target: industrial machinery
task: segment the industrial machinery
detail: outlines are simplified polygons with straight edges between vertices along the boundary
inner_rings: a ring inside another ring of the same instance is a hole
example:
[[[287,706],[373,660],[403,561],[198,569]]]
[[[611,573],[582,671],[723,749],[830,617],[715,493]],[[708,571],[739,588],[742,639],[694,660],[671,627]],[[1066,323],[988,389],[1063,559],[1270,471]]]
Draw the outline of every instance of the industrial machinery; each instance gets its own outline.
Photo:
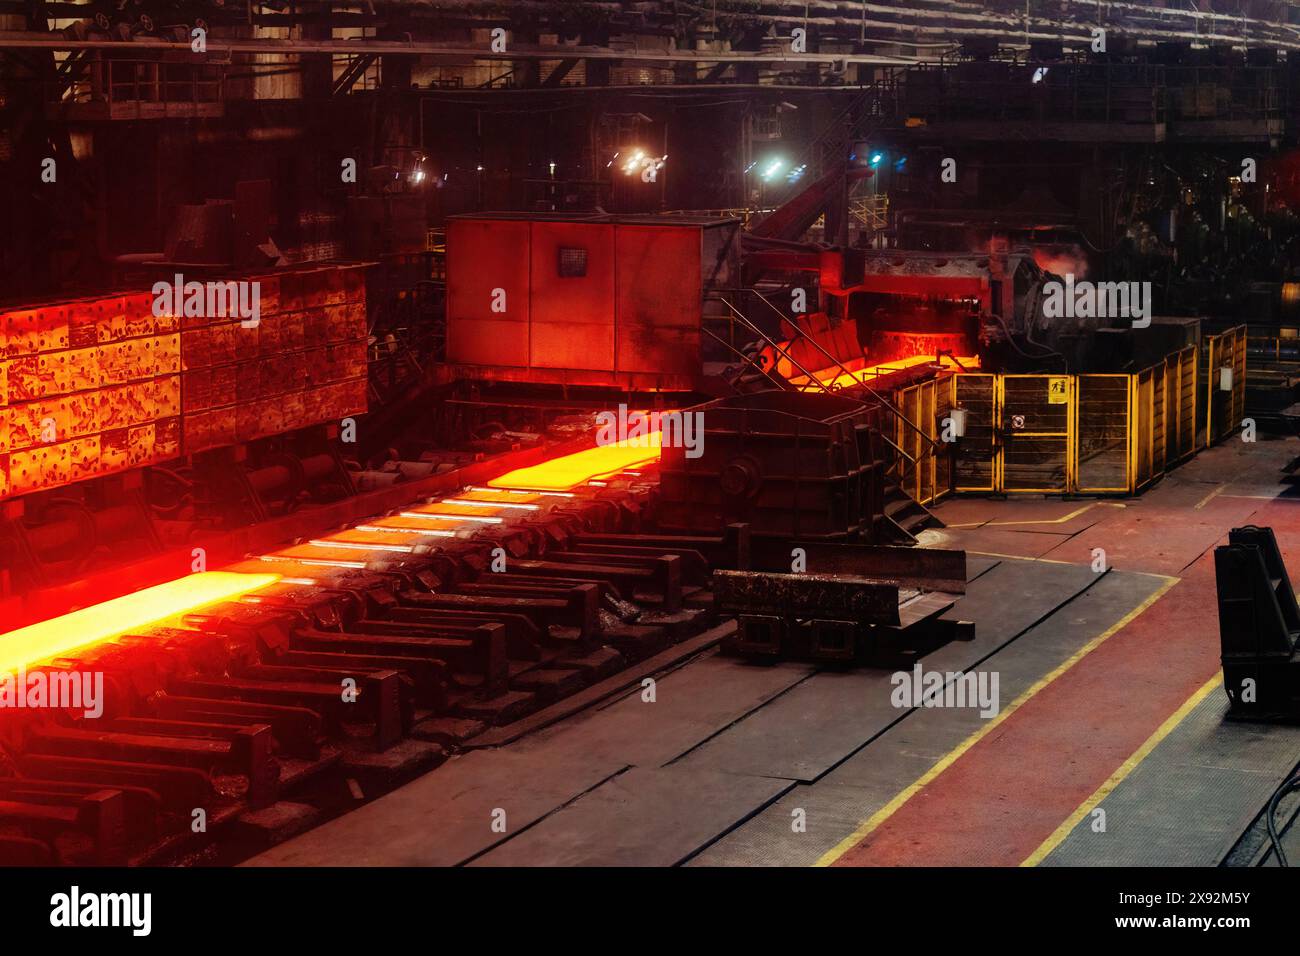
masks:
[[[889,399],[833,395],[820,378],[762,370],[762,389],[736,389],[753,363],[716,333],[719,317],[771,348],[786,350],[727,301],[740,274],[737,220],[593,215],[454,217],[447,230],[446,363],[391,379],[385,339],[371,342],[365,267],[334,264],[231,279],[258,284],[262,311],[256,322],[159,312],[145,293],[11,310],[6,316],[8,495],[1,531],[9,599],[1,665],[17,674],[7,693],[99,676],[104,690],[84,695],[82,709],[31,709],[0,721],[0,860],[9,863],[147,863],[237,860],[335,811],[342,787],[381,793],[559,701],[641,662],[667,660],[719,644],[744,655],[878,665],[970,633],[945,615],[965,584],[964,557],[878,546],[911,540],[918,525],[890,467]],[[640,394],[676,405],[676,420],[702,421],[695,455],[663,434],[593,445],[594,412]],[[775,616],[762,595],[793,549],[814,555],[807,600]],[[385,398],[366,440],[354,439],[372,393]],[[412,411],[421,403],[441,409],[432,433]]]
[[[739,221],[673,216],[498,214],[453,217],[448,223],[448,360],[451,374],[476,379],[581,386],[615,386],[628,390],[691,392],[702,387],[706,306],[711,294],[734,287],[739,273]]]
[[[1230,530],[1229,543],[1215,549],[1215,562],[1224,681],[1233,716],[1254,719],[1300,719],[1300,610],[1272,529],[1250,526]]]
[[[9,694],[98,674],[104,685],[70,710],[31,709],[0,721],[5,771],[0,780],[0,860],[8,864],[230,861],[284,838],[337,804],[340,787],[379,793],[441,763],[449,752],[485,745],[524,717],[638,662],[671,660],[713,645],[735,630],[728,615],[754,616],[762,607],[763,574],[749,569],[794,546],[789,536],[755,538],[745,523],[679,535],[656,525],[659,447],[631,442],[591,447],[584,441],[539,455],[511,471],[503,458],[477,483],[454,473],[450,491],[415,500],[215,571],[189,575],[7,633],[0,668],[19,675],[0,689]],[[872,644],[916,653],[963,630],[937,621],[965,576],[965,555],[846,545],[836,552],[813,551],[814,573],[801,586],[842,597],[832,622],[818,600],[786,610],[820,635],[821,656],[846,621],[880,626]],[[841,635],[836,661],[865,660],[853,635]],[[766,655],[799,656],[800,647],[775,640]],[[757,639],[751,622],[739,646],[751,648]]]
[[[832,395],[774,390],[716,400],[685,412],[698,415],[703,425],[702,454],[691,458],[681,446],[664,448],[658,520],[663,527],[681,532],[694,530],[713,533],[738,520],[747,523],[755,536],[792,536],[815,539],[876,541],[883,537],[885,468],[879,407]]]
[[[13,224],[0,247],[0,865],[234,865],[346,813],[388,812],[375,799],[438,772],[462,796],[458,775],[531,733],[636,695],[668,672],[706,675],[633,730],[666,752],[654,768],[577,737],[581,771],[554,788],[560,801],[457,859],[475,862],[523,834],[544,843],[585,798],[626,785],[669,830],[725,803],[675,864],[724,842],[766,849],[788,794],[822,813],[795,856],[894,838],[904,862],[931,862],[920,804],[1019,862],[1045,860],[1098,795],[1120,796],[1127,759],[1189,694],[1173,679],[1145,714],[1065,763],[1055,757],[1096,714],[1072,695],[1149,663],[1120,632],[1191,575],[1224,508],[1255,508],[1223,490],[1266,455],[1233,446],[1232,476],[1203,490],[1163,476],[1256,421],[1300,419],[1300,152],[1300,42],[1282,4],[975,4],[499,0],[235,5],[218,0],[10,3],[0,13],[0,208]],[[1222,659],[1231,717],[1282,723],[1300,717],[1300,612],[1273,532],[1247,525],[1215,551]],[[980,711],[928,712],[927,690],[890,699],[891,672],[931,656],[939,691],[984,669],[1014,693]],[[1110,518],[1128,546],[1187,497],[1196,541],[1153,555],[1092,536]],[[991,762],[1044,744],[1056,774]],[[1046,811],[1012,805],[1031,777],[1051,778]],[[1172,489],[1175,503],[1096,501]],[[526,780],[541,748],[495,777]],[[624,825],[621,797],[595,812]]]

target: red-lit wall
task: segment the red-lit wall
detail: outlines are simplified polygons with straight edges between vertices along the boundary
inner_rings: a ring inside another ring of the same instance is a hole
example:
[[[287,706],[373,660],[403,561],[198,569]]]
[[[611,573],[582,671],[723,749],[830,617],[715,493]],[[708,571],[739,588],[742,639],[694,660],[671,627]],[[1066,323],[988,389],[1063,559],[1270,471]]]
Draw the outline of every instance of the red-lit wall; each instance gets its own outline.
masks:
[[[696,376],[700,371],[701,227],[697,225],[499,219],[452,219],[447,234],[448,314],[448,361],[454,364],[486,367],[481,374],[533,381],[619,383],[632,376],[641,385]],[[559,264],[562,249],[582,250],[586,258],[585,276],[561,276]],[[501,300],[496,290],[505,291],[505,312],[492,310]]]
[[[0,313],[0,498],[38,491],[366,412],[367,328],[363,267],[331,265],[252,277],[261,292],[259,325],[245,328],[238,319],[155,315],[152,292],[119,294],[22,307]]]
[[[531,315],[530,364],[537,368],[613,369],[615,365],[615,324],[616,248],[615,227],[611,224],[552,223],[533,224],[531,234]],[[561,277],[557,268],[562,248],[581,249],[586,254],[586,277]]]
[[[451,361],[472,364],[493,364],[522,367],[529,365],[529,323],[530,223],[509,221],[451,220],[447,230],[447,280],[448,356]],[[504,290],[506,311],[498,313],[491,311],[495,290]]]
[[[698,371],[700,359],[701,262],[699,229],[652,226],[619,226],[618,231],[618,283],[617,350],[619,370],[692,374]]]

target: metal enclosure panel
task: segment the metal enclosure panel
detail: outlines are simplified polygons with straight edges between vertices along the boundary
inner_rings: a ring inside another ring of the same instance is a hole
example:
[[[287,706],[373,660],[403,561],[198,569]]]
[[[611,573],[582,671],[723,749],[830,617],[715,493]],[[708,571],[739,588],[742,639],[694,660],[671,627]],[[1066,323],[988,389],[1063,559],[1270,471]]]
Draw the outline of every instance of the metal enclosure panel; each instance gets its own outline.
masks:
[[[1077,376],[1075,413],[1076,463],[1075,490],[1081,493],[1122,494],[1130,490],[1132,483],[1129,464],[1132,425],[1130,375],[1098,373]]]
[[[449,362],[458,363],[526,367],[529,362],[529,320],[530,226],[529,222],[465,220],[452,219],[447,224],[447,353]],[[497,288],[505,292],[505,312],[492,312],[494,293]]]
[[[1212,445],[1232,434],[1240,427],[1245,404],[1246,352],[1247,335],[1245,326],[1236,326],[1220,334],[1205,336],[1204,343],[1207,359],[1204,370],[1206,401],[1205,447]],[[1232,369],[1232,387],[1230,391],[1220,391],[1220,372],[1222,368]]]
[[[1177,427],[1178,431],[1178,458],[1181,459],[1195,454],[1197,441],[1197,401],[1198,397],[1197,382],[1199,355],[1195,346],[1189,346],[1180,353],[1179,362],[1179,411]]]
[[[951,411],[954,375],[918,383],[893,392],[893,403],[907,419],[887,409],[883,414],[888,422],[892,420],[894,442],[910,459],[899,457],[899,486],[921,505],[930,504],[951,491],[952,444],[943,443],[938,451],[933,447],[942,437],[942,421]]]
[[[660,464],[660,497],[657,516],[661,528],[677,532],[716,534],[734,523],[747,523],[754,536],[800,536],[819,539],[844,539],[859,532],[870,537],[881,512],[884,482],[875,432],[881,423],[878,407],[827,394],[772,391],[719,399],[697,407],[704,426],[702,457],[689,459],[677,443],[663,448]]]
[[[536,222],[532,224],[531,252],[530,363],[533,367],[613,371],[615,350],[615,226],[597,223]],[[561,276],[561,249],[571,258],[585,256],[585,276]]]
[[[1009,492],[1031,492],[1056,493],[1069,491],[1069,458],[1072,435],[1071,411],[1074,401],[1071,379],[1066,376],[1031,375],[1003,375],[1001,379],[1003,392],[1000,426],[1002,441],[1002,490]],[[1053,381],[1066,383],[1062,401],[1052,402]]]
[[[621,371],[654,372],[689,375],[699,372],[700,358],[701,267],[701,233],[699,228],[617,225],[616,230],[617,262],[617,321],[616,368]]]
[[[955,380],[955,405],[967,410],[966,435],[958,444],[954,468],[956,491],[995,491],[998,479],[998,419],[996,375],[971,373],[956,375]]]
[[[0,497],[42,490],[210,449],[339,419],[366,410],[367,368],[365,278],[362,265],[330,265],[219,281],[255,281],[261,291],[259,324],[245,328],[238,319],[154,314],[156,295],[151,291],[79,299],[0,314]],[[307,301],[318,303],[311,311],[282,312],[285,302],[297,311]]]

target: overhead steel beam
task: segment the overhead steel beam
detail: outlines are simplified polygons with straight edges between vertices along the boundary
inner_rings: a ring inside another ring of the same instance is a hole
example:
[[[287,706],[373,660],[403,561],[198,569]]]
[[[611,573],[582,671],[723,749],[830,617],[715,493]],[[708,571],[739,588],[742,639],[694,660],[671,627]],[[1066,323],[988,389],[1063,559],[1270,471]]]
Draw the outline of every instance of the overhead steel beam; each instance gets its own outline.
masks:
[[[1246,9],[1234,14],[1199,9],[1194,3],[1089,0],[1019,9],[1012,2],[998,7],[955,0],[912,0],[905,4],[866,0],[642,0],[636,4],[572,0],[566,3],[525,0],[382,0],[348,11],[334,11],[326,0],[303,0],[286,13],[255,13],[251,21],[260,24],[310,22],[356,23],[381,22],[395,15],[405,22],[434,21],[440,26],[512,26],[523,19],[561,29],[596,20],[607,28],[631,36],[674,36],[697,24],[722,24],[722,32],[738,24],[781,32],[798,27],[809,29],[818,39],[901,45],[920,48],[950,44],[965,38],[985,37],[1020,47],[1036,40],[1059,41],[1078,47],[1089,44],[1094,26],[1144,42],[1174,41],[1276,46],[1290,50],[1300,46],[1300,29],[1281,18],[1249,16]],[[74,18],[94,12],[93,4],[47,3],[50,16]],[[0,0],[0,8],[25,16],[25,0]]]
[[[287,54],[322,53],[345,55],[409,55],[499,61],[574,59],[581,60],[609,60],[639,64],[711,63],[828,65],[846,63],[874,66],[901,65],[917,62],[919,58],[846,53],[764,53],[760,54],[710,53],[699,51],[665,52],[625,51],[591,47],[517,47],[498,54],[485,47],[453,46],[439,43],[390,41],[359,38],[331,40],[287,39],[235,39],[208,36],[206,56],[236,53],[261,54]],[[191,51],[189,41],[165,41],[142,37],[127,41],[70,38],[59,34],[40,34],[22,31],[0,31],[0,48],[20,49],[27,48],[62,50],[95,49],[121,52],[168,51]]]
[[[578,58],[566,58],[559,64],[554,69],[541,84],[542,87],[550,88],[559,86],[564,79],[580,61]]]
[[[853,83],[836,86],[825,86],[809,82],[802,85],[787,83],[716,83],[667,81],[660,83],[605,85],[563,85],[551,88],[537,87],[455,87],[414,89],[408,92],[412,95],[450,98],[493,95],[498,98],[508,94],[522,97],[563,93],[585,94],[609,93],[664,95],[656,91],[674,91],[683,96],[711,93],[768,93],[781,96],[799,93],[840,94],[860,95],[866,84]]]

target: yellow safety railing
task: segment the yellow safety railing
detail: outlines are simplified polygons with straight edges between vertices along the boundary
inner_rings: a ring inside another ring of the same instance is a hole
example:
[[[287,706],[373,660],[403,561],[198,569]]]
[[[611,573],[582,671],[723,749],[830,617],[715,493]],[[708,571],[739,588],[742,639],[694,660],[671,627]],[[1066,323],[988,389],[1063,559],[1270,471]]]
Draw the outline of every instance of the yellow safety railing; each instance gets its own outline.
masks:
[[[954,490],[966,492],[994,492],[1001,487],[1001,457],[998,452],[999,404],[1000,387],[995,374],[970,373],[951,376],[955,407],[966,409],[964,433],[954,450],[953,477]]]
[[[889,412],[893,420],[893,441],[907,456],[900,459],[899,478],[900,487],[921,504],[931,503],[951,489],[951,456],[935,450],[935,442],[940,441],[942,424],[952,408],[953,390],[951,378],[929,380],[897,391],[894,401],[902,416]],[[915,423],[916,427],[909,427],[908,421]]]
[[[1216,335],[1209,335],[1204,338],[1205,366],[1205,447],[1216,443],[1234,432],[1240,427],[1245,408],[1247,330],[1245,326],[1238,326]]]
[[[1135,430],[1130,442],[1130,487],[1133,492],[1141,490],[1172,467],[1195,453],[1197,445],[1196,414],[1196,395],[1197,357],[1195,347],[1189,346],[1133,376],[1131,405]]]
[[[1131,489],[1133,386],[1134,376],[1127,374],[1089,374],[1077,376],[1074,416],[1076,424],[1074,491],[1084,494],[1128,494]]]
[[[999,376],[1001,492],[1064,493],[1072,490],[1075,440],[1074,401],[1076,388],[1075,375],[1007,374]]]
[[[894,440],[914,461],[905,461],[901,470],[903,489],[923,505],[954,492],[1124,495],[1136,493],[1198,450],[1198,356],[1196,346],[1189,346],[1138,372],[1072,375],[961,373],[913,385],[895,392],[895,405],[925,433],[910,433],[897,421],[893,429]],[[943,441],[944,424],[955,407],[966,411],[963,435],[951,444]],[[924,456],[926,439],[939,442],[940,451]]]

